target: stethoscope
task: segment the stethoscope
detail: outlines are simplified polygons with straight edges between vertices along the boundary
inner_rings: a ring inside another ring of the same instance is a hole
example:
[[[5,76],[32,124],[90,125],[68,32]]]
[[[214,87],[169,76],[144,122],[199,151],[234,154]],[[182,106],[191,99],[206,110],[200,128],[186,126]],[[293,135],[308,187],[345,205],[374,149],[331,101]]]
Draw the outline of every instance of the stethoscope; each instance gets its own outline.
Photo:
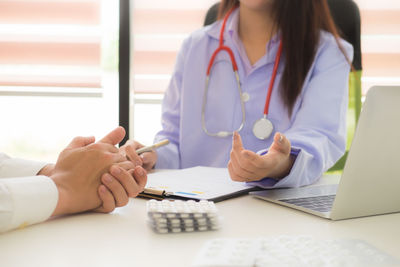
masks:
[[[205,89],[203,98],[202,111],[201,118],[202,116],[202,127],[205,133],[210,136],[219,137],[226,137],[233,134],[234,131],[221,131],[212,133],[208,131],[205,121],[205,110],[207,103],[207,98],[209,83],[209,79],[211,70],[215,59],[218,53],[223,50],[227,52],[230,58],[233,70],[236,78],[240,100],[242,116],[242,120],[240,125],[235,131],[239,132],[244,127],[245,119],[246,119],[245,114],[244,100],[242,94],[242,90],[238,73],[238,69],[236,61],[234,57],[233,51],[228,47],[224,45],[223,35],[224,33],[226,23],[228,19],[231,14],[237,7],[233,7],[226,15],[223,21],[220,33],[219,43],[219,47],[213,53],[207,68]],[[282,51],[282,42],[281,40],[278,50],[274,65],[273,71],[269,86],[265,104],[263,117],[259,119],[254,123],[253,128],[253,134],[259,139],[264,140],[268,138],[273,131],[274,127],[272,123],[268,118],[269,105],[272,92],[279,65],[281,55]]]

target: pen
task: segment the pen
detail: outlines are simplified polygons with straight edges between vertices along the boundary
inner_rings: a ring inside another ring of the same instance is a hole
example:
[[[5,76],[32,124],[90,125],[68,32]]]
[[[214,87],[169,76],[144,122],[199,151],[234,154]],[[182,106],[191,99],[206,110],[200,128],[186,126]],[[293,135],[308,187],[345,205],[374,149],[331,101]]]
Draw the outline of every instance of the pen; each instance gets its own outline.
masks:
[[[152,151],[152,150],[165,145],[169,144],[169,140],[168,139],[164,139],[166,140],[163,140],[150,146],[143,147],[139,149],[136,150],[136,152],[138,155],[144,153],[144,152],[148,152]]]
[[[166,191],[162,189],[150,188],[144,188],[144,190],[138,195],[139,197],[155,199],[161,200],[165,198],[166,197],[173,195],[173,193],[171,192],[166,192]]]

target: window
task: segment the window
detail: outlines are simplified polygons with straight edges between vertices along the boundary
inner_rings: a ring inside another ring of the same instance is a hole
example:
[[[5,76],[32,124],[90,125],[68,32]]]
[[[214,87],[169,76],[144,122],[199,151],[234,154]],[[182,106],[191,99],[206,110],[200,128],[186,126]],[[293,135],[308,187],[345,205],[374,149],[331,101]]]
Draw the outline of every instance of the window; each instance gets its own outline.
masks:
[[[101,43],[100,26],[100,0],[86,1],[23,1],[1,0],[0,5],[0,20],[2,25],[0,32],[1,39],[0,46],[0,86],[30,86],[75,87],[100,88],[100,47]]]
[[[134,116],[133,122],[134,126],[133,137],[144,144],[151,144],[156,133],[161,127],[160,119],[161,109],[161,101],[171,76],[174,66],[177,53],[183,41],[191,32],[202,27],[207,10],[217,1],[213,0],[192,1],[178,0],[172,0],[168,1],[160,0],[135,0],[133,10],[133,67],[133,84],[134,104],[133,108]]]
[[[32,157],[47,160],[54,160],[59,151],[76,135],[95,135],[99,137],[118,124],[118,92],[117,67],[118,25],[118,1],[96,0],[0,0],[0,110],[1,114],[0,149],[14,156]],[[133,0],[132,29],[133,58],[132,93],[134,99],[132,108],[134,128],[132,137],[146,144],[152,143],[154,135],[160,128],[161,101],[174,67],[176,55],[183,40],[193,31],[201,27],[207,10],[218,0],[187,1],[183,0]],[[400,84],[400,13],[400,2],[396,0],[355,0],[361,9],[362,25],[363,74],[363,93],[374,84]]]
[[[362,84],[364,94],[372,85],[400,85],[400,31],[400,2],[397,0],[383,0],[379,1],[373,0],[356,0],[361,12],[362,28],[362,48],[363,70]]]
[[[94,135],[99,138],[118,124],[118,77],[117,73],[118,45],[118,1],[97,0],[0,0],[0,111],[1,115],[0,150],[12,156],[43,160],[54,161],[62,148],[66,146],[73,137],[79,135]]]

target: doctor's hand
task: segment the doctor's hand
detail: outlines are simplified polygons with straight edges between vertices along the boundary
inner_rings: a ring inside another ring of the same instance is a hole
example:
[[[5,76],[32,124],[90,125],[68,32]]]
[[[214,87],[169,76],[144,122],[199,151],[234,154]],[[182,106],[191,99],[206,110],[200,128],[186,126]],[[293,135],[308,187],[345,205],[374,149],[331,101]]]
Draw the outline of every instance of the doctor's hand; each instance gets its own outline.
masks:
[[[280,133],[275,134],[273,142],[269,148],[267,154],[263,155],[259,155],[249,150],[245,150],[243,147],[241,137],[236,131],[233,136],[232,149],[230,155],[230,160],[228,164],[228,170],[232,180],[244,182],[258,181],[266,177],[280,179],[288,175],[293,165],[294,160],[290,155],[291,146],[289,141],[285,136]]]
[[[141,166],[145,169],[147,170],[151,170],[154,166],[156,163],[157,159],[157,155],[156,151],[146,152],[139,155],[136,152],[137,149],[144,147],[144,145],[143,145],[138,142],[134,140],[129,140],[120,148],[120,152],[124,155],[137,166]]]

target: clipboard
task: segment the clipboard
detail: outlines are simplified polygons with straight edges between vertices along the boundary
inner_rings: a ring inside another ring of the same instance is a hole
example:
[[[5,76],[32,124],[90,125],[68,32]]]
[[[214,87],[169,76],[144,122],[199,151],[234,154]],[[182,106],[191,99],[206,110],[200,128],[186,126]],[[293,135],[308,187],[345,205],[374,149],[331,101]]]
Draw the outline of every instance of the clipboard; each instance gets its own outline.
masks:
[[[148,174],[148,181],[145,190],[138,195],[140,197],[147,198],[162,199],[205,200],[217,202],[247,194],[252,191],[260,190],[260,188],[254,186],[250,186],[245,183],[232,181],[226,168],[222,168],[204,167],[200,166],[191,168],[176,170],[157,170],[154,172]]]

